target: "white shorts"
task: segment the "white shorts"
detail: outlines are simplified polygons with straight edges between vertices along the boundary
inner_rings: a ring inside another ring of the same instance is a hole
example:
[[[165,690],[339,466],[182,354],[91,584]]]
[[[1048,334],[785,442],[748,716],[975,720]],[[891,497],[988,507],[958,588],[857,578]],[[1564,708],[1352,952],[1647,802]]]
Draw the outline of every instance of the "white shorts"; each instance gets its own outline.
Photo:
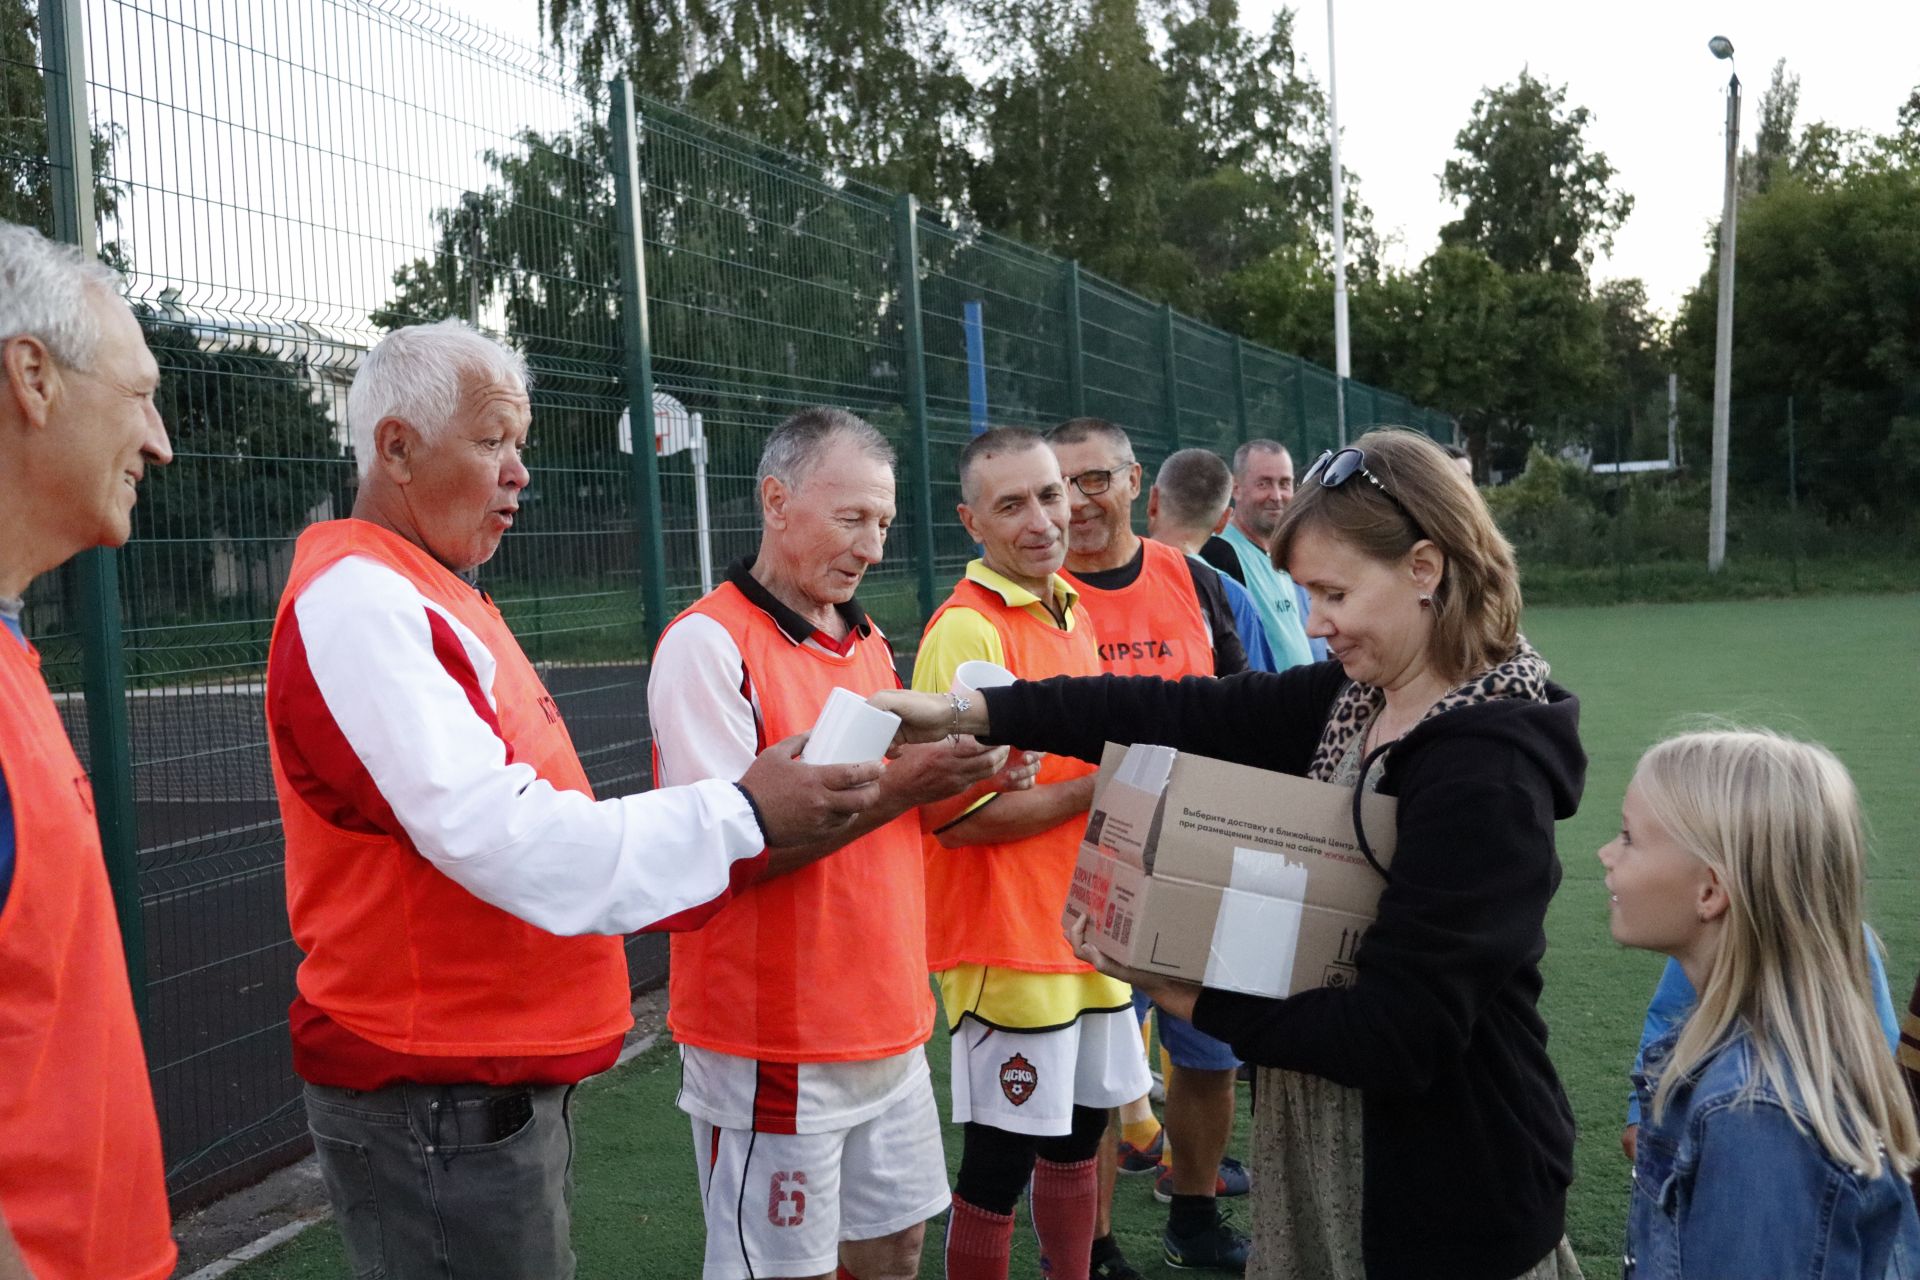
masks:
[[[950,1205],[950,1194],[941,1131],[930,1080],[923,1074],[917,1087],[905,1089],[887,1110],[849,1129],[813,1134],[777,1134],[718,1128],[697,1117],[691,1121],[706,1227],[703,1280],[747,1280],[751,1277],[812,1276],[837,1272],[840,1242],[889,1236],[938,1215]]]
[[[994,1029],[968,1016],[953,1034],[951,1080],[954,1124],[976,1122],[1011,1132],[1040,1136],[1064,1135],[1072,1131],[1072,1110],[1075,1105],[1105,1109],[1122,1105],[1147,1094],[1152,1084],[1138,1024],[1130,1008],[1112,1012],[1086,1012],[1067,1027],[1029,1033]]]

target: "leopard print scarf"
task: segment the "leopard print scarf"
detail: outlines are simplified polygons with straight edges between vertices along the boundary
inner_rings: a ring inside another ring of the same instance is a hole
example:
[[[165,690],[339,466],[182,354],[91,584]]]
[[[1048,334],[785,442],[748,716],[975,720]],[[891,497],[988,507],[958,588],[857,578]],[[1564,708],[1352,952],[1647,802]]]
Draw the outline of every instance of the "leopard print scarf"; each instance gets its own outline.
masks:
[[[1545,703],[1550,665],[1520,636],[1512,657],[1461,684],[1438,700],[1422,718],[1422,723],[1450,710],[1502,698],[1515,698]],[[1363,734],[1384,703],[1384,694],[1377,688],[1351,681],[1343,685],[1332,705],[1307,776],[1320,781],[1331,780],[1357,737]]]

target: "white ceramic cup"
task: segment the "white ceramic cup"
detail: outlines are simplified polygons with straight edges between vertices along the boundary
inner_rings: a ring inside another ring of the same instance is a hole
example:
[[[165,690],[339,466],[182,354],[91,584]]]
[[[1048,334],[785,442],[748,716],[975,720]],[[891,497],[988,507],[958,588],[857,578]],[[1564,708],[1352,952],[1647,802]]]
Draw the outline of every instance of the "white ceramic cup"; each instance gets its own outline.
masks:
[[[1012,685],[1018,677],[1001,665],[985,660],[970,660],[959,664],[950,687],[955,696],[971,699],[982,689]]]

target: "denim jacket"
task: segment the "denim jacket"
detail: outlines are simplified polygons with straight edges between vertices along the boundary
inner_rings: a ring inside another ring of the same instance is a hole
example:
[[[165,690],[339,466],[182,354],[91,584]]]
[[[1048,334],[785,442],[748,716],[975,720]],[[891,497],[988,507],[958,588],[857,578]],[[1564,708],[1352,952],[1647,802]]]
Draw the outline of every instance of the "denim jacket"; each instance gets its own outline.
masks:
[[[1787,1102],[1765,1086],[1749,1101],[1739,1097],[1758,1067],[1747,1031],[1738,1030],[1670,1093],[1663,1120],[1654,1122],[1651,1101],[1654,1087],[1680,1033],[1678,1026],[1648,1048],[1645,1069],[1632,1077],[1643,1115],[1633,1172],[1623,1276],[1630,1280],[1800,1280],[1916,1280],[1920,1275],[1920,1223],[1908,1184],[1887,1164],[1878,1178],[1868,1179],[1829,1158],[1812,1133],[1794,1128]]]

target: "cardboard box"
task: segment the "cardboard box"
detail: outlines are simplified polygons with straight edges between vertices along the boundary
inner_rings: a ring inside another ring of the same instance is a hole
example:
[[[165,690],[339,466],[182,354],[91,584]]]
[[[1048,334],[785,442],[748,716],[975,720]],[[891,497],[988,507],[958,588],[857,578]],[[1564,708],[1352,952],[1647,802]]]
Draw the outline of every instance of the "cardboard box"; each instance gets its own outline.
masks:
[[[1063,919],[1070,926],[1081,914],[1090,917],[1089,939],[1120,964],[1232,991],[1275,997],[1354,981],[1353,959],[1386,883],[1361,852],[1353,833],[1351,789],[1187,754],[1164,746],[1108,744]],[[1361,801],[1365,831],[1375,856],[1389,868],[1395,844],[1396,801],[1370,793]]]

